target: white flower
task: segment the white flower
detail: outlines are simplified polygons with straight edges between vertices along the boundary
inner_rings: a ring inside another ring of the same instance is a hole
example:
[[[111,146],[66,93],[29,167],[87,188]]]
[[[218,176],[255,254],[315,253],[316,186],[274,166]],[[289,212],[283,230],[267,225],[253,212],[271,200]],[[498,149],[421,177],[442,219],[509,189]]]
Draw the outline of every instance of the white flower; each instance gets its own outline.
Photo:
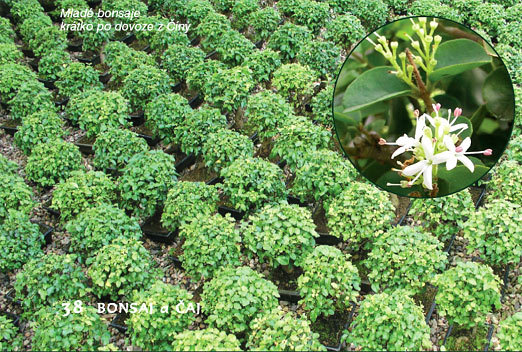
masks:
[[[410,177],[416,175],[414,179],[407,185],[412,186],[416,182],[421,175],[423,176],[423,184],[427,189],[432,190],[433,188],[433,183],[432,179],[433,171],[433,166],[440,163],[445,161],[438,160],[440,159],[436,157],[440,154],[434,155],[433,153],[434,151],[433,140],[427,136],[423,135],[421,142],[421,145],[424,152],[425,159],[421,160],[416,163],[406,167],[402,172],[403,175]]]
[[[462,112],[462,109],[456,108],[453,115],[455,119],[451,120],[451,109],[448,109],[448,117],[449,118],[445,119],[439,116],[440,104],[433,104],[433,108],[436,115],[433,119],[429,114],[424,114],[426,118],[435,129],[436,138],[440,140],[446,135],[453,132],[458,131],[457,136],[469,127],[466,123],[455,124],[455,123]]]
[[[396,145],[400,147],[392,154],[391,159],[393,159],[397,156],[407,151],[409,151],[416,147],[420,147],[420,140],[423,134],[424,128],[426,127],[425,120],[425,116],[423,115],[419,117],[417,113],[417,120],[415,133],[415,137],[410,137],[405,134],[397,139],[395,143],[389,143],[382,139],[379,142],[379,144],[384,145],[384,144],[389,145]]]
[[[474,163],[465,155],[475,154],[492,155],[492,149],[487,149],[483,151],[471,152],[467,152],[467,151],[471,145],[471,139],[468,137],[465,138],[460,145],[456,147],[452,139],[449,135],[445,135],[443,140],[444,144],[448,150],[438,154],[438,159],[446,163],[446,169],[451,170],[456,167],[458,160],[468,168],[470,172],[474,172]]]

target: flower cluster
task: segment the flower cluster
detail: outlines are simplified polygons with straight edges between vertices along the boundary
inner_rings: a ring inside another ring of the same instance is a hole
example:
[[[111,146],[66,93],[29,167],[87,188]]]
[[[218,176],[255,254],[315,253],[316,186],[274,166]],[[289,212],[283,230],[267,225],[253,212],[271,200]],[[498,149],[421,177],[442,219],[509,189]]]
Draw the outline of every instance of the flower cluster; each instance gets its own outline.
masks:
[[[427,114],[420,115],[419,111],[415,110],[416,123],[415,136],[411,137],[405,134],[392,143],[380,138],[379,145],[392,145],[400,147],[391,155],[392,160],[404,152],[413,151],[413,157],[404,163],[397,161],[402,169],[393,169],[408,179],[398,184],[387,183],[387,186],[393,186],[410,187],[416,184],[422,184],[427,190],[433,190],[437,177],[438,165],[443,163],[448,171],[454,169],[459,161],[472,172],[474,172],[474,162],[465,155],[476,154],[482,154],[488,156],[492,154],[492,150],[488,149],[481,151],[467,152],[471,145],[471,138],[467,137],[463,139],[458,136],[470,126],[466,123],[456,123],[463,110],[457,107],[453,112],[453,117],[450,108],[446,119],[439,115],[441,104],[433,104],[434,116]]]

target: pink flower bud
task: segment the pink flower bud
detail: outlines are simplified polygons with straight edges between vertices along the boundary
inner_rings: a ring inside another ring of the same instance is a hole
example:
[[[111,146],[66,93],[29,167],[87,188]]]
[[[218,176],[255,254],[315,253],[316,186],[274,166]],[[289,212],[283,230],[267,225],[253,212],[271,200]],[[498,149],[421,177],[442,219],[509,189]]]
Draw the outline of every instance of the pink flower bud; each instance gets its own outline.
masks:
[[[463,149],[461,146],[459,146],[455,148],[455,152],[460,153],[464,150]]]
[[[417,109],[415,109],[414,111],[414,115],[417,119],[420,115],[420,111]]]
[[[439,111],[441,107],[441,104],[439,103],[435,104],[434,103],[433,107],[436,112],[440,112]]]
[[[491,156],[492,154],[492,149],[486,149],[483,154],[486,156]]]
[[[454,113],[454,117],[456,117],[456,118],[460,116],[462,113],[462,109],[460,108],[455,108]]]
[[[381,145],[385,145],[386,144],[386,140],[382,138],[380,138],[378,144]]]

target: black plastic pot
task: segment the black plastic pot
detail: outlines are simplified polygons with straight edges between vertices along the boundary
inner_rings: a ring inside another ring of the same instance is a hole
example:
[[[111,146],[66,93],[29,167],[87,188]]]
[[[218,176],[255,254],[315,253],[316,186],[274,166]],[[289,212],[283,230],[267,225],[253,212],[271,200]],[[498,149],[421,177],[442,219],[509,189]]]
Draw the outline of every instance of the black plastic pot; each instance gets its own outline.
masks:
[[[82,51],[83,44],[83,40],[80,38],[81,39],[76,39],[73,41],[68,42],[68,50],[72,52],[78,52]]]
[[[42,205],[42,208],[49,212],[52,215],[58,217],[60,216],[60,212],[52,208],[51,207],[52,200],[50,200],[46,202]]]
[[[135,112],[129,115],[129,120],[131,121],[132,125],[136,127],[142,125],[145,121],[144,112],[142,111],[138,111],[140,112]]]
[[[396,226],[401,226],[403,223],[406,217],[407,217],[412,205],[412,202],[410,202],[407,207],[405,213],[399,220],[396,224]]]
[[[6,311],[0,311],[0,315],[1,314],[9,318],[13,323],[13,325],[19,328],[20,326],[20,317],[17,315],[13,313]]]
[[[124,320],[125,322],[125,317],[121,314],[117,314],[114,318],[109,324],[109,326],[116,329],[120,332],[124,334],[126,334],[128,330],[128,327],[125,325]]]
[[[93,145],[94,141],[91,137],[83,136],[74,143],[80,150],[83,153],[88,155],[93,154],[94,154]]]
[[[22,301],[15,298],[15,293],[14,289],[10,289],[5,295],[5,297],[8,301],[20,306],[22,305]]]
[[[189,100],[189,104],[191,107],[191,108],[195,109],[200,106],[203,102],[203,98],[201,94],[197,93],[194,97]]]
[[[281,301],[285,301],[293,303],[297,303],[301,298],[301,297],[298,291],[288,290],[278,289],[279,295],[279,300]]]
[[[128,45],[132,43],[135,39],[136,41],[136,37],[134,33],[128,33],[128,34],[118,40]]]
[[[180,173],[191,166],[196,163],[196,156],[192,153],[185,157],[177,163],[176,162],[175,168],[177,173]]]
[[[217,56],[217,52],[215,51],[214,51],[210,52],[210,53],[206,55],[205,59],[207,60],[209,59],[213,59]]]
[[[356,304],[353,302],[351,302],[351,307],[350,312],[347,318],[347,322],[345,324],[343,328],[343,330],[347,330],[353,320],[353,318],[355,311]],[[337,352],[341,351],[343,347],[343,343],[339,340],[338,344],[334,346],[330,346],[326,345],[326,349],[331,352]]]
[[[44,86],[48,89],[52,90],[56,88],[55,83],[55,81],[49,80],[45,80],[38,78],[38,81],[44,84]]]
[[[261,40],[257,41],[255,44],[254,42],[255,47],[259,49],[263,46],[264,42],[263,40]]]
[[[226,206],[222,206],[222,205],[218,207],[218,213],[223,216],[224,216],[227,214],[228,214],[233,218],[238,221],[240,221],[245,216],[245,212],[240,211]]]
[[[159,211],[151,217],[145,220],[141,225],[142,232],[149,238],[155,242],[171,244],[178,233],[178,229],[171,231],[164,228],[161,224],[161,213],[163,212]]]
[[[101,63],[101,59],[99,55],[95,55],[91,57],[79,57],[76,59],[80,62],[94,66],[100,63]]]
[[[178,257],[174,256],[169,256],[169,258],[173,263],[174,266],[178,268],[182,268],[182,263],[180,259]]]
[[[319,237],[315,239],[316,244],[319,245],[336,245],[341,242],[341,239],[337,237],[330,235],[327,233],[319,233]]]
[[[151,132],[143,125],[138,127],[140,128],[136,131],[137,135],[142,138],[146,140],[147,144],[152,147],[156,146],[159,142],[159,138],[155,136],[153,136]]]
[[[309,205],[306,201],[304,202],[300,200],[300,198],[290,195],[288,196],[287,197],[287,202],[290,204],[294,204],[298,205],[302,207],[306,207]]]
[[[182,88],[182,83],[180,82],[175,83],[172,87],[172,91],[176,93],[180,92]]]
[[[11,120],[6,120],[1,126],[0,124],[0,129],[4,130],[6,134],[8,134],[12,136],[18,131],[18,126],[22,125],[20,124],[22,123],[17,121]]]
[[[43,247],[47,245],[51,244],[52,240],[52,233],[54,229],[52,227],[45,224],[40,223],[36,223],[39,225],[40,231],[43,235],[45,240],[45,245],[44,243]]]
[[[61,107],[67,105],[67,104],[70,99],[69,97],[65,97],[64,99],[63,97],[58,100],[54,102],[57,107]]]
[[[494,326],[491,324],[487,323],[485,324],[488,328],[488,329],[486,337],[486,342],[483,348],[483,351],[486,352],[489,350],[489,347],[494,330]],[[450,325],[444,337],[443,344],[442,342],[443,347],[445,345],[453,330],[453,325],[454,324]]]
[[[214,177],[205,183],[208,185],[215,185],[219,183],[222,183],[224,180],[224,178],[219,176],[215,177]]]
[[[252,136],[248,137],[252,140],[252,142],[255,144],[259,142],[259,136],[257,132],[255,132]]]
[[[101,83],[106,84],[108,83],[112,76],[108,71],[103,73],[102,72],[99,76],[99,79]]]

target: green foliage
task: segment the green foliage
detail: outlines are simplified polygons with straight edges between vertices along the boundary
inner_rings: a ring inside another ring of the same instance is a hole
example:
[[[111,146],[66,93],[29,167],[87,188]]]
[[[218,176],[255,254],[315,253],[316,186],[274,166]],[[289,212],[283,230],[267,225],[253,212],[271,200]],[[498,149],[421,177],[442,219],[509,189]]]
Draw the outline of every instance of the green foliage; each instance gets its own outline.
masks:
[[[352,165],[336,152],[328,150],[320,150],[308,153],[303,157],[304,161],[302,166],[296,170],[292,189],[295,194],[303,200],[308,200],[313,199],[318,200],[332,197],[337,195],[355,180],[356,176],[356,172]]]
[[[61,50],[49,50],[38,62],[38,73],[40,78],[46,80],[53,81],[57,80],[59,75],[61,71],[71,63],[71,59],[69,54],[65,51]]]
[[[425,350],[431,348],[430,329],[426,323],[421,307],[417,306],[413,300],[402,292],[398,291],[393,293],[383,293],[372,295],[367,295],[361,305],[359,311],[352,324],[351,333],[345,330],[342,339],[354,344],[358,348],[365,350]]]
[[[29,40],[28,46],[34,53],[38,57],[45,56],[49,51],[54,50],[65,50],[67,47],[67,37],[66,33],[56,26],[48,26],[42,28],[35,33],[34,38]]]
[[[6,158],[4,155],[0,154],[0,174],[9,174],[14,175],[12,174],[18,173],[17,172],[19,168],[18,164]]]
[[[508,44],[514,47],[518,50],[522,50],[522,43],[520,43],[520,37],[522,34],[522,25],[518,22],[510,22],[512,23],[503,24],[499,29],[500,33],[498,38],[499,42],[504,44]]]
[[[165,153],[160,150],[154,150],[140,153],[131,158],[123,170],[119,180],[118,186],[122,200],[120,204],[135,216],[141,218],[152,216],[158,206],[162,204],[166,197],[168,191],[177,180],[178,173],[175,170],[175,161],[174,157]]]
[[[237,266],[241,265],[240,256],[241,256],[240,249],[241,238],[239,233],[235,228],[235,221],[227,214],[226,218],[218,214],[210,215],[205,213],[197,215],[191,222],[181,225],[180,230],[180,237],[184,238],[185,240],[182,246],[183,250],[183,254],[180,258],[183,266],[189,276],[196,280],[212,278],[220,267],[227,266]]]
[[[313,32],[318,32],[325,24],[329,17],[330,13],[330,7],[328,2],[315,1],[305,0],[301,0],[296,7],[294,12],[291,17],[296,24],[305,26]]]
[[[105,56],[104,61],[109,67],[109,71],[112,76],[112,79],[117,82],[122,81],[128,76],[130,72],[142,66],[150,67],[155,65],[154,58],[143,51],[138,51],[131,48],[122,42],[116,41],[111,41],[105,46],[103,51]]]
[[[411,15],[416,15],[423,16],[427,15],[441,17],[453,20],[459,22],[460,18],[458,12],[454,10],[450,5],[442,4],[440,0],[417,0],[412,2],[409,8],[408,13]]]
[[[61,96],[68,97],[83,91],[91,89],[102,89],[103,85],[99,80],[99,73],[92,67],[79,62],[72,62],[57,74],[59,79],[54,83],[58,89]]]
[[[37,0],[26,0],[24,1],[12,1],[10,4],[10,13],[15,21],[19,23],[23,22],[26,19],[32,17],[36,13],[45,11]]]
[[[190,223],[199,214],[210,215],[216,212],[219,199],[218,189],[212,185],[207,185],[202,182],[189,182],[181,181],[173,184],[172,188],[169,189],[161,218],[162,225],[169,230],[173,230],[184,224]]]
[[[207,139],[202,148],[203,159],[206,166],[218,173],[222,168],[227,167],[233,162],[238,159],[253,157],[254,151],[254,146],[252,141],[250,138],[235,131],[227,129],[222,129],[214,133],[209,134]]]
[[[104,173],[100,171],[91,171],[87,172],[81,171],[74,171],[69,174],[67,179],[59,183],[54,190],[51,207],[60,212],[61,220],[67,221],[89,208],[100,204],[113,202],[116,198],[116,186],[112,180]]]
[[[129,328],[129,335],[132,345],[140,347],[144,350],[153,351],[163,351],[171,349],[170,344],[172,340],[172,335],[186,331],[187,329],[195,319],[194,314],[190,311],[183,314],[176,311],[176,306],[182,302],[181,311],[185,311],[190,304],[194,305],[192,301],[193,295],[179,286],[166,284],[161,281],[157,281],[149,289],[141,291],[133,296],[131,302],[136,302],[139,308],[142,304],[153,304],[155,308],[152,314],[145,312],[131,314],[126,323]],[[168,312],[164,313],[159,310],[163,306],[169,306]]]
[[[66,132],[62,129],[64,122],[54,111],[44,110],[40,110],[40,111],[24,117],[22,124],[18,129],[14,136],[14,143],[27,155],[29,155],[34,147],[40,143],[42,143],[63,137]]]
[[[513,160],[501,162],[496,168],[489,186],[490,192],[487,199],[504,199],[516,204],[522,205],[522,187],[521,183],[522,179],[522,170],[519,163]]]
[[[231,10],[235,2],[234,0],[211,0],[211,2],[214,6],[217,11],[224,12]]]
[[[307,66],[303,66],[298,63],[292,63],[290,64],[285,64],[279,67],[273,74],[272,85],[279,93],[293,103],[301,103],[313,93],[314,83],[319,80],[316,72],[312,70]]]
[[[99,51],[100,48],[113,37],[114,33],[113,27],[109,30],[99,30],[101,31],[94,30],[88,31],[90,30],[80,31],[77,33],[78,37],[82,39],[82,51]],[[105,20],[96,17],[84,20],[84,23],[88,24],[92,24],[95,29],[99,26],[105,26],[108,22]]]
[[[330,83],[325,88],[321,90],[312,98],[311,102],[311,106],[313,113],[313,119],[318,122],[322,125],[329,128],[333,126],[333,116],[332,112],[333,94],[333,87]]]
[[[402,13],[406,11],[410,5],[410,0],[383,0],[383,2],[387,4],[389,7],[393,9],[396,14],[398,13]],[[461,0],[464,1],[468,2],[471,0]],[[457,0],[453,2],[457,2],[460,0]]]
[[[193,153],[197,155],[201,154],[204,146],[209,135],[217,132],[227,127],[227,120],[225,116],[221,114],[219,110],[207,106],[203,106],[196,110],[193,110],[188,113],[184,122],[176,130],[176,136],[181,144],[181,150],[187,154]]]
[[[220,39],[223,35],[225,33],[231,30],[231,24],[229,19],[225,15],[219,14],[215,12],[210,12],[199,24],[195,29],[195,33],[201,38],[200,44],[201,48],[207,52],[214,50],[220,45]]]
[[[184,32],[175,30],[173,31],[164,30],[162,31],[155,31],[150,40],[150,47],[155,55],[159,55],[165,50],[169,47],[175,45],[189,45],[190,41],[187,36]]]
[[[8,217],[8,210],[16,210],[26,214],[30,213],[36,204],[33,199],[33,190],[25,183],[23,178],[14,173],[15,172],[14,165],[11,163],[4,166],[10,169],[5,169],[0,172],[0,220],[3,221]]]
[[[497,336],[499,340],[501,350],[517,350],[522,344],[522,312],[518,312],[505,319],[500,322],[498,331],[497,332]]]
[[[29,43],[33,39],[34,39],[39,31],[44,28],[53,26],[52,19],[47,15],[43,12],[37,12],[30,17],[23,21],[18,27],[19,32],[25,43]]]
[[[304,259],[308,254],[312,252],[315,244],[315,237],[319,236],[315,230],[315,226],[311,214],[308,209],[300,207],[294,204],[291,205],[284,201],[277,204],[270,204],[266,205],[257,212],[253,214],[242,224],[243,242],[250,254],[254,253],[258,256],[260,263],[268,262],[271,267],[275,268],[281,265],[290,267],[295,266],[301,266]]]
[[[252,72],[253,77],[256,82],[269,81],[271,75],[276,69],[280,67],[281,63],[280,59],[279,54],[271,49],[266,49],[264,50],[258,50],[254,51],[245,59],[244,66],[248,67]]]
[[[9,101],[10,109],[10,117],[15,120],[23,120],[25,117],[44,110],[47,111],[52,111],[56,110],[53,100],[53,94],[47,89],[46,89],[42,83],[36,80],[31,80],[22,84],[19,88],[14,98]]]
[[[187,71],[186,78],[186,82],[189,88],[197,91],[201,91],[205,85],[215,73],[226,68],[225,64],[220,61],[210,59],[199,63],[192,67]]]
[[[175,335],[172,344],[172,350],[175,351],[241,351],[240,343],[235,336],[213,328],[205,328],[207,329],[195,330],[187,330]]]
[[[365,30],[358,18],[350,14],[345,14],[336,17],[326,24],[326,31],[324,35],[325,40],[332,41],[337,45],[347,50],[365,36]]]
[[[184,10],[188,23],[192,23],[195,25],[199,23],[203,19],[210,13],[215,12],[215,11],[210,1],[206,0],[187,0]]]
[[[13,43],[16,36],[16,34],[13,29],[9,20],[9,19],[2,17],[0,17],[0,43]]]
[[[469,241],[468,250],[471,252],[477,249],[482,257],[489,263],[496,265],[515,264],[520,262],[522,247],[522,230],[520,226],[522,219],[521,205],[509,202],[508,200],[498,199],[489,202],[477,211],[469,214],[469,218],[463,226],[463,236]]]
[[[106,11],[110,10],[113,11],[122,11],[120,12],[129,11],[139,11],[140,16],[146,16],[148,8],[146,4],[139,0],[115,0],[111,1],[107,1],[103,2],[101,8]],[[130,23],[135,22],[138,18],[129,19],[131,18],[124,17],[117,19],[125,23]]]
[[[426,283],[430,282],[438,272],[444,269],[447,262],[447,253],[442,251],[442,243],[436,238],[427,233],[419,231],[413,227],[405,226],[397,226],[381,235],[375,240],[364,264],[369,271],[368,278],[372,284],[372,289],[376,292],[381,291],[392,292],[397,289],[403,289],[408,292],[419,293]]]
[[[505,10],[503,6],[498,4],[484,3],[480,3],[474,8],[469,20],[470,24],[474,27],[486,31],[489,35],[496,36],[501,32],[503,32],[506,25],[504,18],[505,16]],[[512,26],[510,29],[511,30],[515,29]]]
[[[146,126],[158,137],[166,143],[178,142],[176,128],[182,125],[186,119],[187,116],[192,110],[186,99],[181,95],[174,93],[166,93],[158,96],[147,104],[145,109],[146,121]]]
[[[357,268],[350,261],[350,256],[344,254],[338,249],[332,246],[320,245],[315,248],[304,260],[303,265],[303,274],[297,279],[298,289],[302,298],[299,302],[300,305],[304,305],[305,309],[310,312],[310,319],[314,322],[320,315],[325,316],[333,315],[337,309],[341,311],[348,309],[350,302],[356,302],[361,282]]]
[[[340,54],[340,49],[331,42],[325,41],[316,41],[309,41],[302,47],[297,56],[298,61],[302,64],[307,66],[324,77],[329,76],[336,75],[339,67],[341,57]]]
[[[493,272],[489,266],[474,262],[457,262],[456,266],[451,268],[436,276],[433,282],[438,288],[436,299],[439,314],[445,317],[452,324],[457,324],[465,328],[471,328],[479,324],[484,322],[486,314],[490,312],[493,306],[497,308],[501,307],[499,290],[500,280]]]
[[[171,81],[168,75],[165,71],[153,66],[142,65],[130,71],[123,81],[123,84],[121,89],[123,96],[129,100],[131,109],[136,110],[143,110],[149,102],[155,99],[162,94],[170,93],[171,89]]]
[[[8,63],[0,65],[0,77],[3,77],[0,81],[0,100],[5,103],[14,97],[15,97],[18,91],[24,83],[36,80],[36,74],[27,66],[15,63]]]
[[[453,235],[459,232],[462,228],[467,216],[475,211],[470,192],[465,190],[445,197],[417,199],[413,201],[411,208],[409,212],[416,224],[421,227],[426,231],[438,237],[441,242],[445,242],[450,239]]]
[[[218,54],[220,60],[230,66],[237,66],[242,64],[247,57],[251,54],[255,47],[253,43],[247,39],[240,33],[234,30],[230,30],[223,32],[218,44],[215,48],[215,50]]]
[[[68,178],[71,172],[81,169],[82,157],[78,147],[71,143],[58,139],[38,144],[34,147],[30,156],[28,157],[25,169],[27,178],[42,186],[51,186]]]
[[[6,63],[16,63],[20,61],[23,57],[22,53],[14,43],[0,43],[0,65],[2,65]]]
[[[246,332],[249,328],[250,322],[254,319],[278,306],[278,299],[279,295],[276,286],[271,282],[264,279],[262,275],[245,266],[236,268],[230,267],[224,267],[219,270],[211,281],[205,283],[201,297],[201,304],[202,310],[208,317],[206,321],[210,327],[216,327],[232,333],[237,333]]]
[[[363,243],[366,240],[373,242],[391,228],[392,222],[395,218],[395,214],[393,205],[388,195],[369,183],[355,182],[349,182],[349,180],[345,180],[345,185],[333,199],[325,204],[326,216],[331,235],[338,237],[355,245]]]
[[[179,45],[170,45],[163,53],[161,57],[161,66],[170,76],[174,80],[178,81],[185,78],[188,70],[189,70],[197,64],[203,62],[205,58],[205,53],[200,48],[177,44]]]
[[[21,342],[21,340],[16,337],[18,332],[18,328],[14,324],[13,320],[7,315],[1,314],[0,317],[0,350],[5,351],[13,350],[17,349]]]
[[[43,235],[40,231],[38,224],[32,223],[28,215],[22,212],[10,210],[6,219],[0,225],[0,244],[2,251],[0,254],[0,272],[6,272],[18,269],[30,259],[40,255],[42,252],[41,246],[45,243]]]
[[[294,312],[285,312],[279,308],[277,308],[260,316],[252,321],[251,326],[252,332],[248,335],[247,347],[249,351],[313,351],[326,351],[326,349],[318,340],[319,335],[312,331],[309,322],[304,318],[297,317]]]
[[[106,203],[102,203],[95,206],[89,207],[66,223],[65,227],[70,236],[70,251],[78,255],[79,259],[82,261],[96,255],[101,248],[111,243],[115,238],[140,239],[142,235],[141,229],[137,220],[126,215],[124,211],[115,206]]]
[[[515,136],[511,139],[509,143],[509,148],[505,151],[508,156],[509,160],[514,160],[521,164],[522,164],[522,134],[521,136],[520,134]]]
[[[232,16],[233,16],[233,20],[232,24],[234,28],[241,29],[245,28],[249,23],[249,15],[261,9],[257,0],[236,0],[231,10]]]
[[[277,133],[270,156],[273,157],[277,156],[286,161],[290,169],[294,170],[299,167],[303,166],[305,153],[312,151],[329,148],[331,139],[331,132],[320,126],[314,124],[307,120],[294,123],[289,123],[277,129]]]
[[[248,16],[248,25],[252,27],[255,32],[253,39],[255,41],[268,39],[271,34],[277,29],[281,20],[281,16],[279,12],[276,8],[270,7],[266,7],[250,13]]]
[[[283,62],[287,62],[295,58],[303,44],[313,39],[313,36],[309,29],[303,26],[296,25],[292,23],[288,22],[278,28],[271,36],[267,44],[267,47],[280,52],[280,55]]]
[[[96,308],[83,304],[81,313],[74,313],[64,316],[64,308],[58,303],[52,306],[43,308],[35,314],[35,320],[31,322],[31,326],[34,331],[34,336],[32,340],[32,349],[41,351],[48,350],[89,350],[93,351],[109,342],[111,335],[104,320],[98,314]],[[73,307],[73,302],[66,302],[71,304]]]
[[[147,151],[149,148],[145,140],[132,131],[125,129],[108,129],[98,135],[93,145],[94,154],[93,163],[95,167],[104,171],[110,168],[116,169],[120,169],[124,167],[134,155]]]
[[[110,244],[104,246],[97,252],[96,256],[86,261],[87,265],[90,265],[88,272],[89,276],[92,280],[92,285],[93,293],[99,297],[108,296],[115,300],[121,296],[130,297],[140,289],[146,289],[162,276],[161,270],[154,267],[155,263],[151,255],[138,239],[132,238],[119,238],[114,239]]]
[[[223,169],[221,174],[224,178],[224,183],[223,188],[225,195],[229,196],[233,206],[240,210],[245,211],[251,208],[259,208],[263,203],[276,201],[284,199],[287,195],[287,191],[285,185],[285,179],[283,171],[276,165],[260,158],[245,158],[235,160],[231,165]]]
[[[281,96],[278,94],[268,90],[263,90],[249,97],[245,112],[245,115],[247,119],[246,126],[247,130],[251,130],[260,134],[261,136],[266,138],[274,136],[278,127],[283,126],[288,120],[288,122],[292,121],[294,113],[292,106]]]
[[[23,317],[29,316],[34,312],[46,306],[55,304],[61,301],[71,301],[85,297],[88,290],[87,285],[87,278],[82,271],[80,266],[76,262],[76,256],[72,255],[61,255],[50,253],[43,256],[36,257],[30,260],[24,265],[22,270],[16,276],[16,280],[14,284],[15,298],[20,300],[24,311]]]

